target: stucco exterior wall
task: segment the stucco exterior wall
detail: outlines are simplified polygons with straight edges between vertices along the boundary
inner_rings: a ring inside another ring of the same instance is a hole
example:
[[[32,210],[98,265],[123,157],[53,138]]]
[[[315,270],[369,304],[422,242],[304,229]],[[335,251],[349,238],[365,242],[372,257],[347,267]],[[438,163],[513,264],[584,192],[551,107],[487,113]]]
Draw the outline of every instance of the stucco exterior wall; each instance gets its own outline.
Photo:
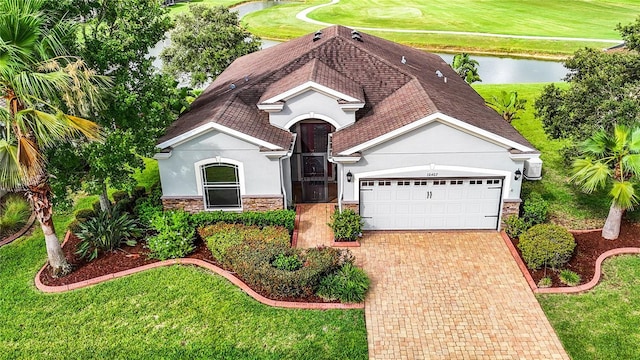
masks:
[[[270,123],[275,126],[288,130],[291,125],[291,121],[296,120],[296,122],[306,119],[313,118],[320,119],[328,122],[338,129],[355,123],[355,112],[345,113],[339,106],[338,102],[333,98],[313,90],[310,90],[287,100],[282,110],[278,112],[269,113]]]
[[[279,159],[268,159],[264,154],[260,152],[257,146],[235,137],[215,131],[210,131],[186,142],[178,145],[173,148],[171,155],[168,159],[158,159],[163,196],[169,198],[203,196],[197,185],[197,176],[201,175],[196,173],[195,164],[199,161],[206,159],[214,159],[218,156],[222,158],[231,159],[242,164],[244,183],[242,196],[259,195],[280,196],[282,192],[280,184]]]
[[[358,201],[358,179],[369,177],[378,177],[409,178],[416,177],[427,178],[479,176],[495,176],[504,177],[505,188],[502,199],[519,199],[522,179],[514,180],[513,173],[518,169],[522,170],[523,160],[512,160],[508,150],[498,145],[444,124],[435,122],[371,148],[363,151],[361,160],[354,164],[345,164],[344,174],[351,171],[354,176],[354,182],[345,182],[343,201]],[[384,171],[392,169],[388,173]]]

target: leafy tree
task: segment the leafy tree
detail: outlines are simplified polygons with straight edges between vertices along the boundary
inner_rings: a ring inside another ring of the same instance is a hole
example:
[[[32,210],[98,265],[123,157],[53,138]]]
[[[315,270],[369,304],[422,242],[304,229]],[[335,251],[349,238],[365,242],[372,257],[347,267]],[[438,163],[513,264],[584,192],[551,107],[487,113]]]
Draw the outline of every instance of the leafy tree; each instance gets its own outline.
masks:
[[[176,21],[176,27],[171,33],[171,45],[162,52],[161,57],[164,62],[164,70],[176,77],[186,75],[190,75],[191,86],[200,86],[214,79],[237,58],[260,49],[260,39],[249,32],[241,25],[237,14],[224,7],[210,7],[194,4],[189,6],[189,11],[178,15]]]
[[[468,53],[462,53],[454,56],[451,66],[460,76],[463,79],[469,84],[482,81],[478,73],[477,68],[479,64],[478,61],[471,59]]]
[[[518,98],[518,94],[515,90],[508,93],[502,90],[500,96],[493,95],[491,101],[486,104],[497,111],[507,122],[511,123],[512,120],[518,119],[521,112],[525,110],[526,100]]]
[[[44,10],[42,0],[6,0],[0,3],[0,94],[8,105],[0,110],[0,120],[4,125],[4,135],[0,141],[0,187],[7,189],[24,189],[33,207],[44,234],[49,263],[55,276],[62,276],[72,269],[66,260],[55,232],[52,216],[53,210],[45,155],[43,151],[78,136],[83,136],[90,139],[97,139],[100,134],[98,125],[79,116],[88,115],[100,102],[101,90],[107,86],[107,79],[96,75],[80,58],[70,56],[62,44],[63,40],[75,36],[76,28],[66,20],[51,16]]]
[[[547,134],[554,138],[572,138],[578,141],[584,140],[600,129],[612,130],[615,123],[630,125],[637,123],[640,118],[640,102],[637,98],[640,94],[640,56],[637,51],[640,34],[640,19],[633,24],[623,27],[619,25],[618,28],[630,51],[618,52],[604,52],[599,49],[585,49],[577,51],[574,56],[565,62],[565,67],[569,68],[569,73],[565,79],[568,83],[568,87],[559,87],[552,84],[547,86],[535,103],[536,115],[542,119]]]
[[[584,141],[581,146],[584,157],[575,160],[573,164],[573,175],[571,179],[574,183],[579,184],[584,192],[590,193],[595,190],[610,187],[609,195],[612,199],[610,210],[602,231],[602,238],[613,240],[618,238],[620,230],[621,220],[625,210],[630,209],[639,201],[636,192],[637,181],[640,175],[640,126],[631,129],[623,125],[615,125],[612,133],[603,131],[598,132],[590,138]]]
[[[136,184],[132,176],[136,169],[145,168],[141,156],[151,156],[155,151],[155,142],[177,115],[173,102],[177,101],[176,82],[171,77],[158,73],[152,66],[152,59],[147,58],[148,49],[164,38],[172,24],[157,0],[69,0],[67,10],[78,15],[81,20],[78,45],[79,51],[91,67],[103,74],[109,74],[114,80],[112,96],[105,100],[105,109],[95,118],[104,128],[104,142],[79,145],[71,144],[65,147],[58,147],[51,152],[54,191],[60,197],[83,186],[91,193],[99,194],[102,210],[108,210],[110,206],[106,191],[107,185],[124,190],[132,189]]]

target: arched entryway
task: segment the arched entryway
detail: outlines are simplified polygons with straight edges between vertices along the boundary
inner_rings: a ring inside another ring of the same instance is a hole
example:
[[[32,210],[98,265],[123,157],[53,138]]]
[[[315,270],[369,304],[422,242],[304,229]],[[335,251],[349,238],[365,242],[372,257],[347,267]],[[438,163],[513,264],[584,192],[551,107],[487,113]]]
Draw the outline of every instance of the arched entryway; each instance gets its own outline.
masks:
[[[320,120],[311,119],[299,122],[292,126],[290,130],[298,135],[291,161],[291,171],[293,195],[293,199],[295,203],[316,202],[329,202],[337,199],[336,164],[328,162],[328,135],[336,130],[331,124]]]

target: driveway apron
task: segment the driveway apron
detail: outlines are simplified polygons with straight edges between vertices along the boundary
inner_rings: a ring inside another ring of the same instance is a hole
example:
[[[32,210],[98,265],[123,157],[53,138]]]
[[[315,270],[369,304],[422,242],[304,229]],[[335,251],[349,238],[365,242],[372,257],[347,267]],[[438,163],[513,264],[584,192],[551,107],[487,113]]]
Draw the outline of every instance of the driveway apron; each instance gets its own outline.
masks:
[[[372,287],[366,299],[365,309],[370,359],[569,359],[564,349],[500,236],[497,232],[371,232],[366,234],[356,255],[372,279]]]

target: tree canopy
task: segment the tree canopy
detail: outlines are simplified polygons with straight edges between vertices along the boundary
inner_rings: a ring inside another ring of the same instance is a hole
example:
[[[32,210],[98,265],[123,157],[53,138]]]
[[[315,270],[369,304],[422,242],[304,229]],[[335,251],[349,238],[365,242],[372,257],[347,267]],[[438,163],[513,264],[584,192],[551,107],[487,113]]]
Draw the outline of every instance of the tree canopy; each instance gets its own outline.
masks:
[[[557,86],[553,84],[547,86],[535,103],[536,115],[542,119],[546,132],[553,138],[571,138],[582,141],[601,129],[612,130],[615,124],[634,125],[640,120],[640,102],[637,98],[640,94],[640,55],[637,50],[640,37],[640,17],[635,23],[627,26],[617,26],[626,43],[627,51],[608,52],[597,49],[585,49],[577,51],[574,56],[566,61],[565,66],[570,70],[565,80],[569,83],[567,88]]]
[[[479,64],[477,60],[471,59],[468,53],[462,53],[454,56],[451,66],[461,78],[465,80],[469,84],[482,81],[478,73],[478,69],[477,68]]]
[[[164,62],[164,70],[177,78],[186,75],[190,76],[190,82],[193,87],[201,86],[213,80],[237,58],[260,49],[260,39],[249,32],[241,25],[237,13],[231,11],[225,7],[212,7],[201,5],[193,4],[189,6],[189,11],[178,15],[176,21],[176,27],[171,33],[171,45],[162,52],[161,57]]]
[[[104,142],[87,144],[72,144],[55,148],[50,154],[52,172],[55,178],[52,182],[56,195],[62,198],[69,192],[82,186],[90,192],[100,194],[103,210],[108,207],[106,192],[107,181],[113,187],[125,190],[130,189],[136,184],[132,176],[135,170],[145,167],[141,156],[150,156],[154,154],[156,140],[176,117],[178,113],[172,109],[172,103],[177,96],[176,83],[171,77],[162,74],[152,66],[152,59],[147,56],[149,49],[164,38],[165,34],[171,27],[171,22],[157,0],[67,0],[68,12],[77,14],[81,29],[77,44],[79,52],[93,68],[103,74],[109,74],[114,80],[112,95],[105,100],[107,106],[94,118],[104,128]]]

